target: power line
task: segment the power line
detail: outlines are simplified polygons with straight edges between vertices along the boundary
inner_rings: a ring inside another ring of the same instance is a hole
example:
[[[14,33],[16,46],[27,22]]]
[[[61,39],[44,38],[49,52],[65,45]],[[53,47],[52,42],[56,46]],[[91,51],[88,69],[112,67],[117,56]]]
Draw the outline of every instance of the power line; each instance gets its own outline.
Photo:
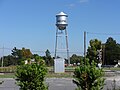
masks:
[[[102,35],[120,35],[120,33],[97,33],[91,32],[87,32],[87,34],[91,34]]]
[[[3,49],[3,47],[1,48],[0,49],[11,50],[14,48],[8,48],[4,47]]]
[[[45,53],[45,51],[37,50],[31,50],[31,52],[36,53]],[[12,48],[8,48],[6,47],[2,48],[4,47],[0,48],[2,51],[4,48],[4,52],[6,50],[10,50],[10,51],[14,49]],[[83,54],[85,52],[73,51],[68,52],[71,53],[76,53],[74,54],[78,53]],[[58,53],[66,53],[66,51],[58,51]],[[50,51],[50,53],[56,53],[54,51]]]

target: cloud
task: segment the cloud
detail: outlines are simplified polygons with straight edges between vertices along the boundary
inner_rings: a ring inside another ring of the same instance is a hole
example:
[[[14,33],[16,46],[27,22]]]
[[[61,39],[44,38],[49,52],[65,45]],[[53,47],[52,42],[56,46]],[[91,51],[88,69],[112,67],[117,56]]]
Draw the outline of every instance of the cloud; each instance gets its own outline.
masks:
[[[74,5],[76,4],[70,4],[67,6],[72,7],[76,6]]]
[[[74,7],[79,4],[88,3],[90,1],[88,0],[76,0],[79,2],[75,2],[67,5],[65,5],[71,8]]]
[[[79,0],[80,3],[86,3],[90,0]]]
[[[76,4],[71,4],[68,6],[74,7],[75,5]]]

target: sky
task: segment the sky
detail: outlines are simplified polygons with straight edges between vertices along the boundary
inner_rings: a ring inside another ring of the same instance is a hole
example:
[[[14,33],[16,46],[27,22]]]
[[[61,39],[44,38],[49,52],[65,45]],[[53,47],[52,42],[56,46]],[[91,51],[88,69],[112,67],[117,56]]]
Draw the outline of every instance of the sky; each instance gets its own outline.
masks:
[[[87,33],[87,47],[89,44],[89,40],[97,38],[98,39],[105,43],[108,37],[112,37],[118,42],[116,43],[120,43],[120,0],[0,0],[0,54],[2,54],[3,50],[1,48],[5,47],[9,49],[9,50],[6,49],[5,48],[5,52],[11,52],[10,50],[14,48],[13,47],[21,48],[23,47],[28,48],[32,51],[46,51],[46,49],[48,49],[52,52],[54,52],[55,48],[55,43],[56,25],[55,27],[56,19],[56,14],[57,14],[62,11],[68,15],[68,24],[67,28],[69,45],[69,50],[70,52],[74,52],[83,53],[83,34],[85,30]]]

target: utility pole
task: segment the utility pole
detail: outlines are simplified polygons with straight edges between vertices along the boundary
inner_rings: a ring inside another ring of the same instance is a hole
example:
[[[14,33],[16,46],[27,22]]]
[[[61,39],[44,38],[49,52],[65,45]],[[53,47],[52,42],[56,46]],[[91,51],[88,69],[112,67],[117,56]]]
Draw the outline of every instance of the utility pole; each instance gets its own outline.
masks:
[[[86,59],[86,31],[84,31],[84,59]],[[85,62],[86,64],[86,61]]]
[[[103,44],[102,47],[103,54],[102,55],[102,64],[105,65],[106,64],[105,59],[105,44]]]
[[[2,50],[3,48],[3,52],[2,63],[1,67],[3,67],[4,55],[4,44]]]

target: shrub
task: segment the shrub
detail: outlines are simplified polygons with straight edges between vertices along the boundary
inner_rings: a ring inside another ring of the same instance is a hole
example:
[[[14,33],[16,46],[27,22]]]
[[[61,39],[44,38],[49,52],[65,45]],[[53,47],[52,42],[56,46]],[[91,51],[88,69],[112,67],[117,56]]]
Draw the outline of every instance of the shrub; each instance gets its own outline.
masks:
[[[73,83],[74,83],[79,87],[75,90],[99,90],[103,89],[104,83],[104,79],[101,77],[105,74],[104,73],[102,69],[98,69],[96,66],[96,64],[93,60],[90,64],[89,61],[90,60],[86,59],[86,64],[84,64],[83,60],[79,67],[76,68],[74,72],[74,77],[73,75],[74,78]]]
[[[17,83],[20,87],[21,90],[47,90],[47,87],[44,82],[44,79],[47,72],[47,70],[44,64],[43,60],[40,60],[38,64],[38,62],[30,64],[22,65],[18,66],[16,72],[16,74],[15,74],[17,78],[16,77]]]

